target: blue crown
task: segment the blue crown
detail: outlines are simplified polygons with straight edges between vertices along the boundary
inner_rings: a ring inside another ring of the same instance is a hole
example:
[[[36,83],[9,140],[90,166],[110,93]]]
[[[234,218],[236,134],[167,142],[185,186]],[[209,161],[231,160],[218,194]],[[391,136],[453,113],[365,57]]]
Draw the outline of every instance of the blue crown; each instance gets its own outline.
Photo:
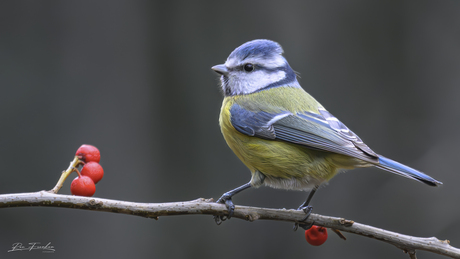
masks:
[[[243,60],[249,57],[253,57],[257,56],[265,58],[268,58],[276,54],[281,55],[283,51],[282,47],[277,43],[273,41],[269,40],[261,39],[254,40],[246,43],[237,48],[230,54],[229,58],[235,58]]]

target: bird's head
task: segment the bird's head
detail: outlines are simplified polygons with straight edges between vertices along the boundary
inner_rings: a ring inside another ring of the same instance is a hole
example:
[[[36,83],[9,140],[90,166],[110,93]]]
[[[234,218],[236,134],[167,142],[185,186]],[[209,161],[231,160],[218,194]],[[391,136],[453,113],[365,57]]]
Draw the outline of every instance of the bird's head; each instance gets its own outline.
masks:
[[[241,95],[248,94],[267,89],[280,86],[300,87],[297,81],[295,72],[291,68],[286,60],[282,55],[283,51],[282,47],[277,43],[269,40],[253,40],[242,45],[235,49],[229,56],[224,64],[214,66],[212,69],[216,72],[221,75],[221,84],[223,92],[225,96]]]

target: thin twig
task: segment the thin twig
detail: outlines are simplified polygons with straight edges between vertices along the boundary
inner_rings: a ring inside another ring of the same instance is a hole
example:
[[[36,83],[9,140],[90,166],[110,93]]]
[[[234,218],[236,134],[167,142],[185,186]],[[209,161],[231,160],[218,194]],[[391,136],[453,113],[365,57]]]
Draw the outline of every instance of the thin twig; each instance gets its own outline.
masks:
[[[55,194],[62,188],[63,184],[70,174],[76,170],[78,171],[78,169],[76,169],[77,166],[83,162],[77,157],[79,156],[75,156],[73,160],[74,161],[71,161],[69,166],[66,170],[62,172],[61,176],[56,185],[50,192],[52,192]]]
[[[214,203],[212,199],[199,199],[191,201],[162,203],[139,203],[98,198],[75,196],[55,194],[47,191],[39,191],[41,192],[28,193],[8,194],[0,195],[0,208],[11,207],[43,206],[48,207],[58,207],[121,213],[156,219],[161,216],[181,215],[190,214],[227,215],[226,205]],[[325,216],[312,213],[305,223],[308,224],[314,223],[316,225],[356,234],[376,239],[396,246],[409,254],[411,258],[415,258],[415,250],[423,250],[454,258],[460,258],[460,249],[450,246],[449,240],[441,241],[434,237],[427,238],[415,237],[401,234],[362,224],[341,218]],[[297,222],[303,219],[305,215],[303,211],[280,209],[273,209],[243,206],[236,206],[233,217],[251,221],[260,220],[277,220],[282,221]]]

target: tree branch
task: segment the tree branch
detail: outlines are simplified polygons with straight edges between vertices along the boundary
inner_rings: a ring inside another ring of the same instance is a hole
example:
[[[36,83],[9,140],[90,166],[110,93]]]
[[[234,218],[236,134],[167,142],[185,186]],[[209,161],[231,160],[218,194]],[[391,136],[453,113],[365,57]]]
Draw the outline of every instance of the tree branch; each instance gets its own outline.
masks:
[[[193,201],[161,203],[139,203],[106,199],[55,194],[47,191],[39,192],[11,194],[0,195],[0,208],[36,206],[69,208],[120,213],[156,219],[161,216],[181,215],[190,214],[227,215],[226,205],[214,203],[212,199],[205,199],[201,198]],[[394,245],[409,254],[410,258],[416,258],[415,253],[416,250],[423,250],[454,258],[460,258],[460,249],[450,246],[448,240],[442,241],[434,237],[427,238],[415,237],[401,234],[362,224],[341,218],[325,216],[312,213],[305,223],[312,224],[346,232],[352,233],[379,240]],[[301,221],[305,216],[303,211],[280,209],[273,209],[243,206],[236,206],[233,217],[250,221],[261,220],[275,220],[293,222]]]

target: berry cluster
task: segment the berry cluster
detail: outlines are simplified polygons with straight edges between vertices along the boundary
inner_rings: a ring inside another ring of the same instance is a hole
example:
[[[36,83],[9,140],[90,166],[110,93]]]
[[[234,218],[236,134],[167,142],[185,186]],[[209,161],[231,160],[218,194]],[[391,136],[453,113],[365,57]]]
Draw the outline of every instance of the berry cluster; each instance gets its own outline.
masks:
[[[95,184],[99,182],[102,178],[104,174],[103,168],[99,165],[100,158],[100,154],[99,150],[95,147],[90,145],[83,145],[76,151],[76,156],[79,160],[79,164],[84,164],[80,172],[75,167],[75,171],[79,174],[72,182],[70,188],[73,195],[92,197],[96,190]]]
[[[313,225],[312,227],[305,231],[305,235],[306,241],[310,244],[314,246],[319,246],[323,244],[327,239],[328,235],[327,233],[327,229],[324,227]]]

